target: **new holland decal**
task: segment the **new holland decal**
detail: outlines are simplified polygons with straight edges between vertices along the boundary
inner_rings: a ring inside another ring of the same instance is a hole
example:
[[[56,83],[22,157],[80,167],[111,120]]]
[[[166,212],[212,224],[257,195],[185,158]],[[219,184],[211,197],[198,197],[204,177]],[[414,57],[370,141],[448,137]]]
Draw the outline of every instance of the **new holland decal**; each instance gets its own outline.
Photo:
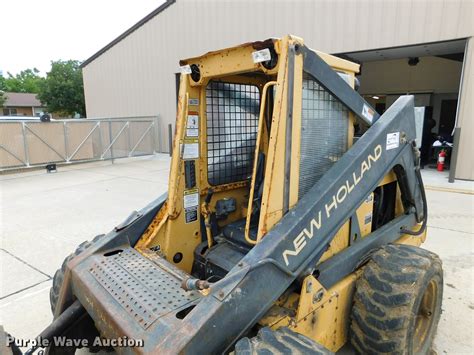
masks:
[[[344,184],[342,184],[328,202],[326,202],[323,209],[319,210],[316,216],[310,221],[309,225],[300,232],[293,240],[293,249],[284,250],[282,254],[286,266],[289,266],[290,262],[289,257],[296,256],[304,249],[307,244],[307,239],[311,240],[314,237],[317,230],[321,229],[322,223],[330,219],[333,212],[337,209],[339,205],[343,204],[345,200],[352,192],[363,178],[365,173],[371,169],[374,162],[378,161],[382,153],[382,145],[377,145],[374,149],[373,154],[369,154],[367,158],[362,162],[360,168],[353,172],[350,179],[346,180]]]

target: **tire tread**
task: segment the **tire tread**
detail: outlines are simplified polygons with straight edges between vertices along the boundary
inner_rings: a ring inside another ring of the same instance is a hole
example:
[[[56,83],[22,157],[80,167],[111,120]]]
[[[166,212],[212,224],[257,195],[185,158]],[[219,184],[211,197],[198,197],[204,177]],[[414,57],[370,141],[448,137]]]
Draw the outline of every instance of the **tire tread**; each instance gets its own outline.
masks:
[[[416,297],[422,286],[422,281],[429,270],[434,269],[434,273],[440,275],[442,287],[442,266],[441,261],[437,255],[424,249],[407,245],[398,245],[389,244],[376,251],[364,268],[362,276],[357,280],[351,316],[350,337],[351,343],[358,354],[406,354],[408,347],[408,331],[412,314],[412,310]]]

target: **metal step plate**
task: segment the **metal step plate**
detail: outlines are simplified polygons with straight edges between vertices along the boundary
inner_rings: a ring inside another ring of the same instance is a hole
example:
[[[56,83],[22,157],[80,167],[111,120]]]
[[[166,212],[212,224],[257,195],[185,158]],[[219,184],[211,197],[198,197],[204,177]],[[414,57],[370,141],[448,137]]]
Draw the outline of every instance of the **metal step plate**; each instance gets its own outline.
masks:
[[[180,286],[180,280],[164,270],[143,256],[133,248],[128,248],[119,253],[109,256],[104,256],[89,269],[90,273],[129,314],[145,329],[158,319],[172,311],[178,310],[195,301],[202,295],[196,291],[184,291]]]

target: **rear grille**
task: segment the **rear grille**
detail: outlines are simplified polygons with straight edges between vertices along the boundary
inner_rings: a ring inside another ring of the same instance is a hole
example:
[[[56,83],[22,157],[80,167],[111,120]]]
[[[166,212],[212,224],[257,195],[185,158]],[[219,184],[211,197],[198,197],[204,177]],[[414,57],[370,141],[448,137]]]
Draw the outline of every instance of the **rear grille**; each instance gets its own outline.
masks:
[[[305,75],[303,82],[302,114],[301,137],[301,152],[299,186],[299,198],[303,197],[314,185],[332,166],[344,153],[347,149],[348,143],[348,110],[343,104],[308,76]]]

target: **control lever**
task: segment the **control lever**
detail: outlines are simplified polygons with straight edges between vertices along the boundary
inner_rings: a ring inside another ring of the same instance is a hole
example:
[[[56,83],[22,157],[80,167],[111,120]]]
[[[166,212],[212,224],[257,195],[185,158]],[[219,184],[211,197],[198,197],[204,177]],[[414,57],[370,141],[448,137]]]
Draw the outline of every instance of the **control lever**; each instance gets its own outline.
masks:
[[[208,244],[208,248],[211,248],[213,244],[213,240],[211,224],[211,216],[212,212],[210,207],[210,203],[214,192],[211,188],[209,188],[204,202],[202,203],[201,208],[201,212],[204,217],[205,223],[206,233]]]

